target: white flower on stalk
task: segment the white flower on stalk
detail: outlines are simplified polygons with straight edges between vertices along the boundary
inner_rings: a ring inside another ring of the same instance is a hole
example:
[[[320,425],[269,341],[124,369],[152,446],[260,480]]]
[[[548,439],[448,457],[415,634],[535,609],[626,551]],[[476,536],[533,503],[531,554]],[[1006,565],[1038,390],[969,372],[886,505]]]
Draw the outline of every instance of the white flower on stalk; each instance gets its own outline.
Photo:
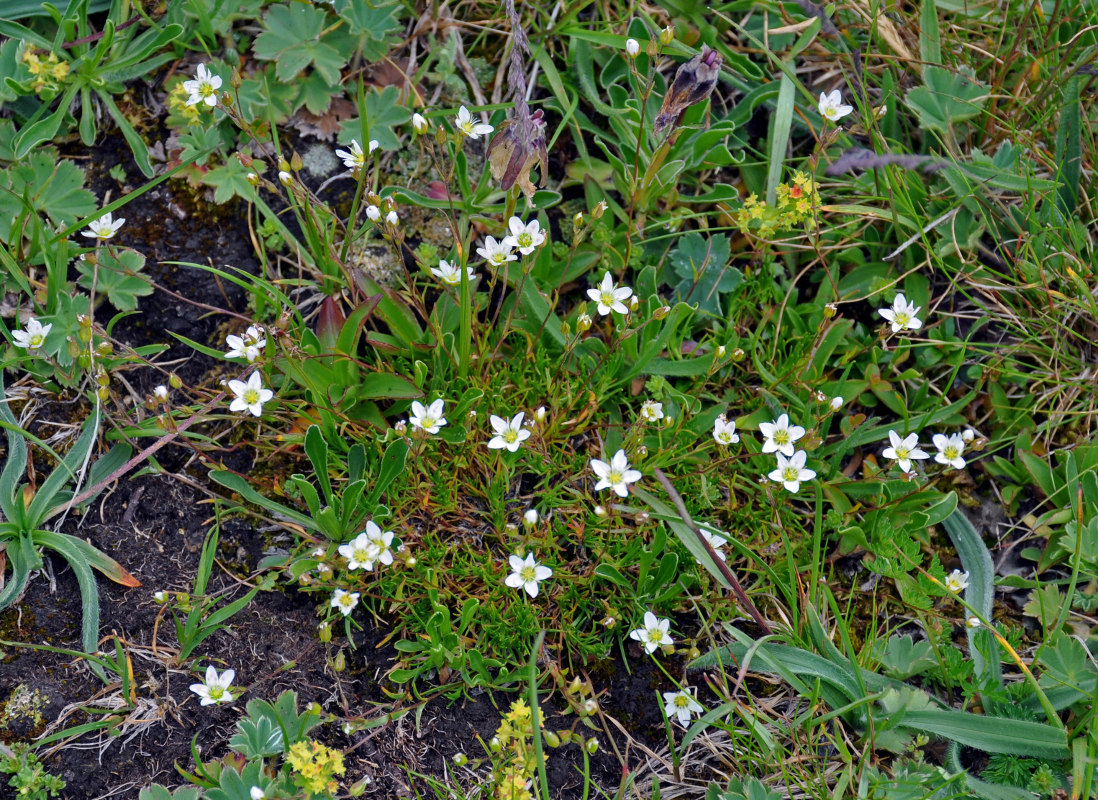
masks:
[[[258,786],[252,786],[249,791],[250,800],[263,800],[266,796],[264,791]]]
[[[424,134],[429,130],[429,124],[427,119],[418,113],[414,113],[411,119],[411,123],[414,130],[417,134]]]
[[[816,472],[805,467],[807,456],[806,450],[796,451],[789,459],[781,453],[777,453],[777,468],[767,475],[772,481],[782,483],[785,489],[793,493],[799,492],[801,482],[815,478]]]
[[[664,418],[664,413],[662,409],[662,403],[657,402],[650,400],[646,400],[642,405],[639,414],[640,418],[650,423],[654,423]]]
[[[339,610],[345,617],[349,615],[358,604],[360,596],[360,592],[348,592],[342,589],[335,589],[330,604],[330,606]]]
[[[203,102],[211,107],[217,104],[217,92],[223,83],[221,77],[213,74],[208,70],[205,64],[198,64],[195,79],[182,82],[183,88],[189,95],[185,105],[192,106]]]
[[[80,232],[83,236],[103,241],[113,238],[118,231],[125,222],[125,218],[121,218],[114,220],[111,212],[107,212],[97,219],[90,222],[87,230]]]
[[[920,309],[907,301],[903,293],[899,293],[896,297],[891,307],[877,310],[879,314],[891,324],[892,332],[897,333],[903,330],[918,330],[921,326],[921,322],[916,316]]]
[[[976,616],[972,616],[966,619],[966,626],[970,629],[975,629],[981,627],[982,623],[980,619]]]
[[[229,334],[226,338],[226,343],[230,349],[225,355],[226,358],[246,358],[249,363],[255,362],[258,358],[266,344],[262,328],[255,326],[249,326],[243,337]]]
[[[447,424],[444,414],[444,400],[440,398],[432,402],[429,406],[425,406],[417,401],[413,401],[411,405],[412,414],[410,415],[409,422],[414,428],[418,428],[429,434],[438,434],[440,427]]]
[[[378,553],[377,559],[381,564],[390,565],[393,563],[393,554],[391,550],[391,546],[394,536],[393,531],[384,531],[375,523],[371,520],[366,523],[365,535],[370,543],[375,547]]]
[[[719,445],[725,446],[739,442],[740,438],[736,431],[736,421],[730,421],[722,414],[714,420],[713,437]]]
[[[274,394],[272,390],[264,388],[262,384],[262,376],[257,370],[249,375],[247,382],[239,380],[228,380],[228,387],[235,396],[230,405],[230,411],[237,412],[247,411],[257,417],[261,416],[263,404],[272,399]]]
[[[704,708],[698,703],[689,687],[677,692],[662,692],[665,704],[664,711],[668,719],[675,718],[684,728],[688,725],[693,714],[699,714],[704,712]]]
[[[652,653],[660,647],[672,645],[673,641],[668,632],[670,623],[669,619],[656,617],[651,611],[646,611],[643,620],[643,626],[631,631],[629,635],[631,639],[642,643],[647,653]]]
[[[625,43],[625,48],[627,55],[631,58],[635,58],[639,55],[640,49],[639,43],[636,39],[628,38]]]
[[[288,186],[292,183],[293,177],[291,173],[287,171],[283,170],[278,172],[278,177],[280,181],[283,185]]]
[[[889,437],[891,446],[881,451],[884,458],[896,460],[900,469],[906,472],[910,472],[912,468],[912,460],[924,460],[930,456],[919,448],[917,433],[912,433],[903,438],[893,430],[889,430]]]
[[[395,225],[399,224],[399,218],[398,214],[396,210],[392,210],[387,213],[386,218],[386,222],[391,225]]]
[[[366,207],[365,211],[366,215],[371,221],[376,222],[380,221],[381,213],[379,207],[371,204]]]
[[[518,216],[512,216],[509,221],[510,235],[504,238],[504,243],[508,243],[510,247],[516,248],[523,255],[528,255],[545,241],[545,234],[540,231],[540,223],[538,219],[534,219],[524,224]]]
[[[431,273],[444,283],[453,286],[458,286],[461,282],[461,273],[458,264],[451,265],[447,260],[440,260],[438,268],[431,268]],[[469,282],[471,283],[476,279],[476,275],[472,267],[466,267]]]
[[[349,151],[338,149],[335,152],[337,157],[343,159],[345,166],[349,169],[358,169],[365,165],[367,155],[363,150],[357,139],[353,139],[351,143]],[[377,140],[370,140],[368,147],[370,155],[378,148],[379,144]]]
[[[778,452],[786,456],[793,456],[795,449],[794,443],[805,435],[805,428],[790,424],[788,414],[781,414],[778,419],[772,422],[759,424],[759,431],[766,437],[762,447],[762,453]]]
[[[726,560],[726,556],[723,550],[726,540],[720,536],[709,531],[703,527],[698,528],[701,535],[713,550],[715,555],[722,561]]]
[[[938,451],[934,458],[936,462],[959,470],[965,468],[966,462],[961,456],[965,448],[965,442],[960,434],[952,434],[948,437],[942,434],[934,434],[931,440]]]
[[[641,472],[631,468],[623,449],[619,449],[608,463],[598,459],[592,459],[590,463],[591,468],[599,479],[594,488],[596,492],[605,488],[610,488],[621,497],[628,497],[628,484],[638,481],[642,476]]]
[[[15,346],[27,349],[29,353],[42,347],[52,327],[52,323],[43,325],[34,317],[26,319],[25,330],[17,330],[11,331]]]
[[[843,104],[840,90],[836,89],[828,94],[820,93],[818,108],[820,115],[832,122],[836,122],[843,117],[851,113],[854,109],[852,106]]]
[[[455,120],[455,127],[459,133],[468,138],[476,140],[482,135],[486,135],[494,132],[494,126],[483,123],[475,123],[468,109],[462,104]]]
[[[477,247],[477,253],[494,266],[500,266],[506,262],[517,260],[518,256],[511,252],[512,246],[509,242],[508,236],[498,242],[493,236],[486,236],[484,247]]]
[[[588,297],[597,303],[597,309],[599,314],[604,316],[609,314],[613,311],[623,314],[627,314],[629,310],[622,301],[628,300],[633,294],[632,289],[624,286],[618,288],[608,270],[597,288],[591,288],[587,290]]]
[[[510,421],[495,415],[490,415],[490,423],[495,432],[494,437],[486,445],[491,449],[505,449],[512,453],[517,451],[521,445],[532,433],[522,425],[524,412],[519,412]]]
[[[152,394],[156,401],[160,403],[166,403],[169,398],[169,389],[164,385],[158,385],[153,390]]]
[[[531,598],[537,597],[539,589],[538,583],[551,577],[553,573],[551,568],[539,564],[534,560],[534,556],[531,552],[524,559],[517,555],[509,555],[509,564],[512,571],[505,580],[505,584],[511,588],[523,588]]]
[[[524,524],[528,527],[532,527],[537,524],[539,517],[538,513],[536,509],[531,508],[524,512]]]
[[[969,573],[955,568],[945,579],[944,584],[947,590],[954,594],[958,594],[966,589],[969,584]]]
[[[347,568],[352,571],[360,569],[372,571],[375,563],[380,558],[381,552],[380,547],[364,532],[359,533],[352,542],[339,546],[338,551],[340,555],[348,560]],[[371,522],[367,522],[367,527],[371,526],[378,527]]]
[[[841,409],[844,403],[844,398],[840,396],[835,396],[830,400],[829,406],[832,411],[837,411]]]
[[[188,688],[201,698],[200,702],[201,706],[215,705],[225,702],[230,702],[234,699],[229,687],[235,677],[235,671],[230,668],[219,674],[213,665],[209,665],[206,670],[205,682],[193,684]]]

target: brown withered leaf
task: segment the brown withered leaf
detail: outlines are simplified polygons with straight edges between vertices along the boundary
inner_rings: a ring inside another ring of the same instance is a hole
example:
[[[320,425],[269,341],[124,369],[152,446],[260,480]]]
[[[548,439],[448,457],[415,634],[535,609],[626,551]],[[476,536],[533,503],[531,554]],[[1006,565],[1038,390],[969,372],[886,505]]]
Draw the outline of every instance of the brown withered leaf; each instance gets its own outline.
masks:
[[[656,134],[678,120],[686,109],[708,97],[715,88],[723,61],[723,56],[703,44],[702,51],[680,66],[665,96],[654,122],[653,129]]]
[[[331,101],[328,109],[324,114],[318,115],[313,114],[302,108],[290,118],[287,124],[296,129],[304,136],[311,136],[324,141],[333,141],[340,128],[340,123],[355,116],[357,112],[355,105],[345,98],[336,98]]]

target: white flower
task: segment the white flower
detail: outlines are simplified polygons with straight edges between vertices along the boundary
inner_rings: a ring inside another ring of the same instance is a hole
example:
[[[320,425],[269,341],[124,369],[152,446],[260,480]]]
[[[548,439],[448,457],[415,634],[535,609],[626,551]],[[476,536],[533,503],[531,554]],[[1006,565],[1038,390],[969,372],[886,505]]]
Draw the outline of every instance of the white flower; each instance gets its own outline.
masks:
[[[942,434],[934,434],[931,440],[938,451],[933,459],[937,462],[958,469],[963,469],[967,463],[961,456],[965,448],[965,442],[960,434],[953,434],[948,437]]]
[[[947,590],[952,593],[957,594],[965,590],[969,584],[969,573],[955,568],[945,579],[944,583]]]
[[[330,606],[339,610],[344,616],[348,616],[359,603],[360,592],[350,592],[340,589],[335,589],[330,604]]]
[[[393,531],[383,531],[377,524],[372,521],[367,521],[366,526],[365,535],[369,541],[376,549],[378,554],[377,559],[381,564],[390,565],[393,563],[393,555],[391,550],[391,546],[394,536]]]
[[[351,143],[350,151],[336,149],[336,156],[343,159],[345,166],[349,169],[356,169],[365,166],[366,155],[357,140],[353,139]],[[376,139],[369,142],[369,153],[371,154],[378,148],[379,144]]]
[[[154,388],[152,393],[154,398],[160,403],[166,403],[169,398],[169,389],[164,385],[159,385]]]
[[[912,433],[902,438],[893,430],[889,430],[889,437],[891,446],[882,451],[883,457],[896,460],[900,469],[906,472],[910,472],[912,468],[912,460],[921,460],[929,457],[927,453],[919,448],[917,433]]]
[[[205,64],[199,64],[195,80],[183,81],[183,88],[189,95],[185,105],[192,106],[202,102],[211,107],[217,104],[217,91],[222,85],[221,77],[210,73]]]
[[[510,555],[509,564],[512,571],[504,581],[507,586],[513,588],[523,588],[531,598],[536,597],[539,590],[538,583],[552,576],[553,572],[550,568],[540,565],[536,562],[531,552],[523,559],[517,555]]]
[[[962,439],[966,444],[971,442],[975,439],[976,435],[976,431],[971,428],[966,428],[961,435]]]
[[[715,555],[721,560],[727,560],[723,548],[726,542],[724,538],[710,532],[703,527],[699,527],[698,529],[702,536],[713,550]]]
[[[52,327],[52,323],[43,325],[34,317],[26,319],[25,330],[12,330],[12,336],[15,346],[27,349],[29,353],[41,348]]]
[[[278,172],[278,177],[280,181],[283,185],[288,186],[292,183],[293,177],[291,173],[283,170]]]
[[[272,399],[274,394],[272,390],[264,388],[262,384],[262,376],[257,370],[250,374],[246,383],[240,380],[228,380],[228,386],[235,396],[230,405],[230,411],[237,412],[247,411],[257,417],[261,416],[263,404]]]
[[[490,423],[496,434],[486,445],[491,449],[506,449],[510,452],[516,452],[524,441],[531,436],[530,431],[524,428],[522,424],[524,412],[519,412],[509,421],[495,415],[490,415]]]
[[[524,523],[531,528],[537,524],[539,517],[538,512],[532,508],[524,512]]]
[[[722,414],[714,420],[713,437],[718,444],[726,446],[735,443],[739,442],[740,437],[736,432],[736,425],[735,421],[730,421]]]
[[[979,618],[975,616],[970,616],[966,621],[966,626],[971,629],[979,628],[982,624]]]
[[[852,106],[843,104],[840,90],[836,89],[826,95],[822,93],[820,95],[818,108],[820,115],[832,122],[836,122],[843,117],[849,114],[854,110]]]
[[[640,471],[631,469],[624,450],[620,448],[614,455],[609,463],[593,458],[590,463],[591,468],[599,478],[594,488],[596,492],[609,487],[621,497],[626,497],[628,493],[628,484],[638,481],[643,475]]]
[[[425,117],[418,113],[414,113],[411,120],[414,131],[418,134],[423,134],[427,132],[429,128],[429,124]]]
[[[256,786],[252,786],[249,791],[249,795],[252,800],[263,800],[266,796],[264,791],[260,787]]]
[[[844,398],[840,396],[834,396],[831,400],[829,405],[832,411],[837,411],[841,409],[844,403]]]
[[[391,225],[395,225],[399,224],[399,218],[398,214],[396,210],[392,210],[387,213],[386,218],[386,222]]]
[[[664,413],[662,409],[662,403],[657,402],[650,400],[645,400],[640,410],[639,416],[646,421],[654,423],[664,418]]]
[[[235,670],[228,669],[219,675],[213,665],[208,665],[204,683],[193,684],[188,688],[201,698],[200,705],[205,706],[219,704],[223,702],[232,702],[233,696],[228,690],[235,676]]]
[[[638,56],[640,51],[640,46],[638,40],[631,38],[627,38],[625,45],[625,49],[629,57],[634,58]]]
[[[685,727],[689,724],[692,714],[704,712],[704,708],[697,702],[689,687],[683,691],[673,692],[663,692],[664,702],[665,702],[664,711],[668,719],[677,718],[679,724]]]
[[[350,542],[339,547],[338,551],[340,555],[348,560],[347,568],[353,571],[361,568],[369,571],[373,570],[375,561],[379,560],[381,553],[380,546],[365,532],[361,532]],[[367,527],[372,526],[377,529],[374,523],[368,522]]]
[[[438,268],[431,268],[431,273],[437,277],[444,283],[448,285],[455,286],[460,285],[461,279],[461,275],[460,270],[457,264],[451,265],[447,260],[440,260]],[[472,267],[467,267],[467,273],[470,284],[476,279],[476,275]]]
[[[486,135],[492,133],[494,129],[493,126],[482,123],[474,123],[472,116],[466,107],[462,105],[455,120],[455,128],[465,137],[476,140],[482,135]]]
[[[379,207],[371,204],[366,206],[365,213],[369,219],[374,222],[378,222],[381,216]]]
[[[805,468],[807,452],[802,450],[794,452],[792,456],[788,458],[781,453],[777,453],[777,468],[770,473],[768,477],[773,481],[782,483],[787,490],[794,493],[798,492],[801,482],[811,480],[816,476],[816,472]]]
[[[493,236],[487,236],[485,240],[485,246],[477,248],[477,253],[491,264],[495,266],[501,266],[503,263],[517,260],[518,256],[511,253],[512,247],[506,236],[503,240],[497,242]]]
[[[663,646],[673,645],[673,641],[668,632],[670,620],[665,618],[658,618],[650,611],[646,611],[643,620],[643,627],[632,630],[629,635],[631,639],[641,642],[644,646],[646,653],[651,653]]]
[[[81,232],[83,236],[103,241],[113,238],[117,232],[125,222],[125,218],[121,218],[114,220],[111,212],[107,212],[97,219],[90,222],[87,230]]]
[[[904,294],[900,293],[896,297],[891,307],[877,310],[879,314],[891,324],[892,332],[897,333],[903,330],[918,330],[921,326],[921,322],[916,316],[920,309],[907,301]]]
[[[266,339],[262,337],[262,329],[251,325],[243,337],[229,334],[226,338],[226,343],[230,349],[225,355],[226,358],[246,358],[250,364],[257,360],[266,344]]]
[[[611,274],[607,271],[597,288],[591,288],[587,290],[588,297],[597,303],[597,310],[600,315],[607,315],[614,311],[624,314],[629,312],[623,301],[629,299],[633,293],[631,289],[625,286],[616,287]]]
[[[805,435],[805,430],[802,426],[790,425],[788,414],[781,414],[778,419],[771,423],[759,423],[759,431],[766,437],[762,447],[762,453],[778,452],[786,456],[793,456],[795,449],[794,443]]]
[[[525,224],[516,216],[512,216],[509,221],[510,235],[504,238],[504,243],[508,243],[510,247],[517,248],[522,255],[527,255],[531,253],[545,241],[545,234],[540,231],[540,222],[536,218]]]
[[[168,600],[168,596],[166,592],[160,590],[153,593],[154,601],[159,604],[165,604]]]
[[[417,401],[413,401],[411,405],[412,413],[408,421],[414,428],[418,428],[430,434],[437,434],[440,428],[447,423],[444,414],[444,400],[440,398],[435,400],[427,407]]]

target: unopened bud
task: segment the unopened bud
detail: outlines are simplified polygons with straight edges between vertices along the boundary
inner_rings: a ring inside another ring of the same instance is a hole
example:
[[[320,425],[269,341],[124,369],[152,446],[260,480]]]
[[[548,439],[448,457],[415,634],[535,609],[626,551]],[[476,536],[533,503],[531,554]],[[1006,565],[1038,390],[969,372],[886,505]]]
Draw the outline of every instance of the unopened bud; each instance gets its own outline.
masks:
[[[380,221],[381,213],[379,207],[371,204],[367,206],[365,211],[366,215],[371,221],[376,222]]]
[[[169,385],[174,389],[179,389],[182,387],[182,383],[181,379],[178,375],[174,373],[170,373],[168,379]]]
[[[589,715],[592,715],[598,712],[599,708],[598,702],[593,698],[588,698],[583,704],[583,712]]]
[[[594,514],[598,517],[605,517],[607,514],[605,507],[601,505],[596,505],[593,510]]]
[[[278,176],[280,181],[283,185],[288,186],[292,183],[293,178],[291,173],[283,170],[279,171]]]
[[[318,638],[323,643],[327,643],[331,641],[332,637],[332,632],[330,624],[327,622],[322,622],[318,627]]]
[[[153,397],[160,403],[166,403],[169,398],[169,392],[167,387],[163,385],[157,385],[153,391]]]
[[[824,316],[826,319],[830,319],[836,316],[838,310],[836,305],[830,303],[825,305],[824,310]]]
[[[576,324],[576,328],[579,333],[583,333],[590,329],[592,322],[591,317],[585,313],[581,313],[577,319]]]
[[[599,220],[604,214],[608,207],[606,201],[604,200],[597,203],[591,212],[591,215],[594,220]]]
[[[106,386],[98,387],[97,393],[97,397],[101,402],[105,402],[109,400],[110,395],[109,390]]]
[[[555,732],[543,729],[542,734],[545,744],[551,748],[557,748],[561,745],[561,741],[559,737]]]
[[[332,662],[332,667],[335,672],[343,672],[346,668],[346,658],[342,649],[336,655]]]
[[[292,156],[290,161],[291,167],[293,171],[297,172],[301,170],[303,166],[303,161],[300,155],[295,151]]]
[[[232,107],[234,103],[234,99],[232,95],[227,92],[223,92],[220,97],[220,101],[224,106],[228,107]]]
[[[469,760],[466,754],[462,752],[458,752],[453,755],[452,758],[453,763],[457,766],[460,767],[467,765]]]
[[[633,294],[630,299],[630,311],[636,311],[640,304],[639,299],[636,294]]]
[[[636,39],[630,38],[626,40],[625,49],[630,58],[635,58],[639,55],[640,49],[639,43]]]
[[[574,227],[579,228],[583,226],[584,222],[584,216],[582,212],[577,212],[573,218],[573,223]]]
[[[547,413],[545,407],[541,405],[534,413],[534,417],[536,421],[540,423],[545,421]]]
[[[963,441],[967,443],[971,442],[975,439],[976,433],[973,428],[968,428],[962,432],[961,436]]]
[[[661,320],[667,317],[670,311],[670,306],[665,305],[656,308],[653,312],[653,317],[657,320]]]
[[[289,162],[284,157],[280,157],[278,163],[278,168],[280,172],[284,172],[289,171],[291,167]]]
[[[726,353],[726,349],[725,345],[718,345],[715,351],[715,357],[718,359],[724,358]]]
[[[671,25],[667,25],[659,34],[659,41],[660,45],[665,47],[671,44],[675,38],[675,33],[674,29]]]
[[[598,751],[599,745],[597,738],[592,737],[586,741],[584,746],[586,750],[590,754],[594,754]]]
[[[739,362],[743,360],[746,356],[745,351],[741,348],[737,348],[732,351],[731,357],[734,362]]]
[[[528,527],[532,527],[537,524],[539,517],[538,513],[536,509],[530,508],[524,514],[524,524]]]
[[[429,129],[429,124],[425,117],[416,112],[412,117],[412,126],[416,133],[421,135],[426,133]]]
[[[840,396],[836,396],[831,399],[830,403],[830,407],[832,411],[837,411],[841,409],[844,403],[844,398]]]
[[[246,175],[246,179],[251,185],[255,186],[259,184],[259,175],[254,172],[250,172]]]

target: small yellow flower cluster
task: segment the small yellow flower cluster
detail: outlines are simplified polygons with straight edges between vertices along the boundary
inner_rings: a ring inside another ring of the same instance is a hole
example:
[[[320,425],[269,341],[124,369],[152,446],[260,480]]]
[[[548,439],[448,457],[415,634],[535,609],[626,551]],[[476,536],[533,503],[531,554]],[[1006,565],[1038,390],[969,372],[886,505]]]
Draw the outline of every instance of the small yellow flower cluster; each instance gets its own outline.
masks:
[[[301,787],[312,794],[335,793],[340,788],[334,776],[341,776],[346,772],[342,753],[312,740],[304,740],[291,745],[287,760],[294,771],[296,779]]]
[[[185,82],[178,82],[168,95],[168,104],[170,113],[178,114],[184,118],[189,126],[197,126],[201,124],[201,112],[200,107],[205,104],[187,104],[190,94],[184,86]]]
[[[528,787],[536,766],[532,744],[533,731],[531,709],[524,699],[519,698],[513,702],[509,711],[503,718],[493,741],[493,749],[501,753],[506,750],[512,758],[508,764],[497,771],[500,776],[495,791],[496,800],[531,800],[531,794]]]
[[[766,239],[778,231],[786,231],[802,223],[810,230],[815,224],[817,211],[821,205],[818,189],[814,180],[800,171],[796,171],[790,184],[779,184],[776,191],[777,201],[773,207],[752,194],[745,199],[743,206],[736,214],[737,223],[744,234],[751,232]]]
[[[69,68],[68,62],[59,60],[55,53],[45,53],[44,58],[33,48],[27,46],[22,55],[22,60],[34,79],[32,86],[35,92],[40,94],[44,91],[57,93],[68,76]]]

